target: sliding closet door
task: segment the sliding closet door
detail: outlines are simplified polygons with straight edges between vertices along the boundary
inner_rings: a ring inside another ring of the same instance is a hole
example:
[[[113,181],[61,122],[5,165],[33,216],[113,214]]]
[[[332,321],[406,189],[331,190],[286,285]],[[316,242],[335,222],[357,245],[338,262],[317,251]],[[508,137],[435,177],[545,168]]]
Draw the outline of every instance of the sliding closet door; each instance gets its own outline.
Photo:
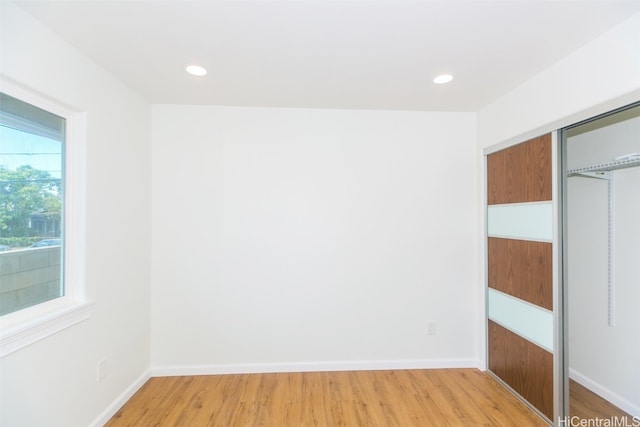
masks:
[[[488,363],[490,371],[551,421],[554,417],[554,364],[555,330],[554,311],[554,266],[555,206],[553,202],[555,145],[551,133],[487,155],[487,255]]]

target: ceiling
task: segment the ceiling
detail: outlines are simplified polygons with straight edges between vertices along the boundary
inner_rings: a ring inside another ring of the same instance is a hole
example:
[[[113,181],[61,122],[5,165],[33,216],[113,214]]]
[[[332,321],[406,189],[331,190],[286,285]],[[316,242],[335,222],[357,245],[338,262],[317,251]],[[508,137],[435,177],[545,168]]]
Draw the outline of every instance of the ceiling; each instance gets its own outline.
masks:
[[[17,0],[17,4],[153,103],[161,103],[358,109],[476,111],[640,10],[640,1],[605,1],[569,0],[562,1],[398,0],[320,0],[256,1],[232,0],[44,1]],[[196,62],[210,71],[206,77],[193,77],[184,72],[185,65]],[[456,76],[450,84],[436,85],[431,81],[436,75],[447,72]]]

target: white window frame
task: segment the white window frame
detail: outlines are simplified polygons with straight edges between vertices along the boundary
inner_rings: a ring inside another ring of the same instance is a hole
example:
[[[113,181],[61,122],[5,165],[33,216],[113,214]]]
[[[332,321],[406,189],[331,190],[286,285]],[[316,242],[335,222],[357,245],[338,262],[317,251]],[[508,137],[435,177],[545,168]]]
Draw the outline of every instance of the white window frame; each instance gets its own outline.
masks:
[[[44,96],[38,94],[0,76],[0,89],[3,93],[66,119],[66,131],[64,157],[64,202],[63,271],[64,295],[59,297],[0,317],[0,358],[89,318],[92,302],[85,293],[85,159],[86,133],[86,113],[76,111]]]

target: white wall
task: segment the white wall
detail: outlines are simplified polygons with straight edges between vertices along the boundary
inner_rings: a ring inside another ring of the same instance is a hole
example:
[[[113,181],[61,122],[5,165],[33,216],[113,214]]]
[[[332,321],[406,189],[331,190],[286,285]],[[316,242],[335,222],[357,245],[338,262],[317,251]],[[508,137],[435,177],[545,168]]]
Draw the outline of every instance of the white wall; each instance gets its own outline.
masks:
[[[107,73],[11,3],[3,1],[1,5],[1,74],[17,83],[87,114],[86,187],[88,193],[86,207],[86,292],[95,301],[90,319],[2,358],[0,362],[0,425],[9,427],[18,426],[86,426],[95,420],[125,390],[147,372],[149,364],[150,210],[150,106]],[[108,376],[100,382],[95,381],[97,361],[104,357],[108,359]]]
[[[477,359],[476,336],[477,299],[476,266],[474,115],[467,113],[388,112],[155,105],[153,109],[152,371],[161,374],[423,366],[474,365]],[[431,320],[438,322],[437,336],[425,336],[426,324]]]
[[[608,326],[607,293],[607,181],[576,177],[568,179],[568,270],[569,302],[569,352],[572,377],[601,393],[631,414],[640,415],[640,371],[637,364],[640,359],[640,341],[637,329],[640,324],[640,252],[637,247],[640,240],[640,168],[613,171],[614,219],[615,223],[612,233],[614,244],[613,264],[615,273],[615,292],[614,303],[616,323],[614,327]],[[640,151],[640,116],[620,123],[569,138],[567,161],[570,169],[608,162],[621,155]]]
[[[640,99],[640,12],[620,24],[487,106],[478,112],[478,140],[480,148],[488,147],[513,138],[525,139],[549,132],[608,111]]]

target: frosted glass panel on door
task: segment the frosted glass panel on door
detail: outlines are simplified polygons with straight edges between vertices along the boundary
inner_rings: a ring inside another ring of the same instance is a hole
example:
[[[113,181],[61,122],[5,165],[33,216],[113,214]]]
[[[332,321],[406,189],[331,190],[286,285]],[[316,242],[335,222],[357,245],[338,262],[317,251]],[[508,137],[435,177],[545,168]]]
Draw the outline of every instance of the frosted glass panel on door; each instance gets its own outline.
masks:
[[[552,202],[535,202],[533,203],[510,204],[504,205],[492,205],[488,206],[487,219],[488,235],[492,237],[545,241],[552,241],[553,237],[553,206]]]
[[[493,289],[489,289],[488,294],[488,317],[492,320],[515,333],[544,348],[551,352],[553,351],[553,315],[551,311],[542,308]]]

